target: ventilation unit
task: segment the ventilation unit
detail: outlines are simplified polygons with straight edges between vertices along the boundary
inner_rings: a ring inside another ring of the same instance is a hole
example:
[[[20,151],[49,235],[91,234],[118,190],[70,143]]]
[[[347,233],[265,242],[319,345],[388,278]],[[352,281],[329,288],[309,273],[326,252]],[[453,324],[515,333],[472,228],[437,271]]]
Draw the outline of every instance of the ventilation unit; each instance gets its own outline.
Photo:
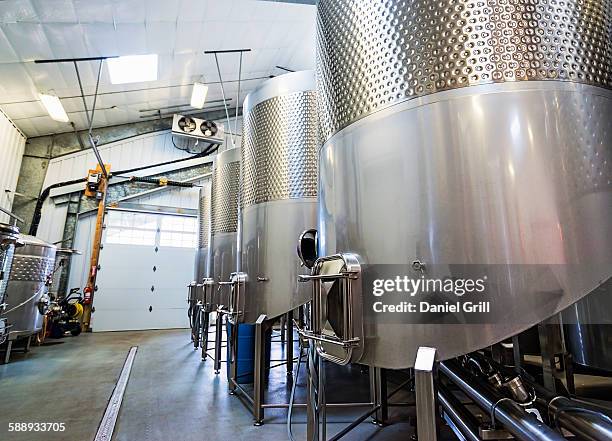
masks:
[[[224,142],[224,132],[223,125],[212,121],[181,115],[175,114],[173,118],[172,131],[174,145],[179,149],[188,151],[191,153],[202,153],[203,151],[213,149]]]

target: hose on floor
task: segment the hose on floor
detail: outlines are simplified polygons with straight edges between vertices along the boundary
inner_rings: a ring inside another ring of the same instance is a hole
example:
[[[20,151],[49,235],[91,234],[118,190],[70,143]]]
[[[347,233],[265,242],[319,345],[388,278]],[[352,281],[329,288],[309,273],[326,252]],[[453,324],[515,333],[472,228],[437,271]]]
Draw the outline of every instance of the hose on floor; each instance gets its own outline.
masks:
[[[323,392],[319,390],[319,375],[317,367],[318,363],[317,354],[315,344],[311,343],[308,349],[308,360],[307,358],[309,378],[308,386],[311,390],[310,397],[307,401],[312,413],[315,417],[312,440],[310,441],[315,441],[319,440],[319,430],[320,426],[319,421],[319,394]]]
[[[301,339],[299,341],[299,353],[298,362],[295,375],[293,378],[293,382],[291,390],[288,410],[287,421],[287,434],[290,441],[296,441],[293,436],[292,429],[292,412],[294,404],[295,393],[297,384],[299,379],[300,367],[302,362],[303,352],[303,347]]]

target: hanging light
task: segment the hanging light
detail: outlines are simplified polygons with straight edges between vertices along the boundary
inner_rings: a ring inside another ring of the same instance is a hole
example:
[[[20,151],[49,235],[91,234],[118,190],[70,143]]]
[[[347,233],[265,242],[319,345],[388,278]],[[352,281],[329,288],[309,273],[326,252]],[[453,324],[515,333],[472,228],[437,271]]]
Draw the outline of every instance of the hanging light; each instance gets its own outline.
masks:
[[[39,93],[39,98],[46,110],[50,117],[54,120],[60,122],[69,122],[69,118],[60,100],[56,95]]]
[[[202,109],[204,106],[207,95],[208,90],[208,86],[201,82],[195,82],[193,86],[191,98],[190,105],[195,108]]]

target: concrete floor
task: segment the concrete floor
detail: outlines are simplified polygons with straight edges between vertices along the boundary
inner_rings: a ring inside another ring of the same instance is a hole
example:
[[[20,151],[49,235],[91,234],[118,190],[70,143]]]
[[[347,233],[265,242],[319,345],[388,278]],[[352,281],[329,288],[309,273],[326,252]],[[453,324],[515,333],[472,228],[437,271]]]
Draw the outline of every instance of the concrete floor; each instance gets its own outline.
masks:
[[[7,441],[88,441],[93,439],[130,347],[139,346],[113,438],[114,441],[169,441],[286,440],[286,410],[266,410],[265,425],[254,428],[251,414],[236,397],[228,395],[225,371],[215,377],[211,359],[202,364],[199,351],[194,351],[187,330],[99,333],[50,341],[42,347],[33,347],[29,354],[15,353],[10,364],[0,366],[0,439]],[[410,440],[413,433],[411,409],[395,407],[390,410],[390,425],[381,429],[367,421],[343,439],[349,440]],[[368,401],[367,375],[354,367],[339,369],[328,374],[328,402],[347,400]],[[66,431],[61,433],[8,432],[8,422],[65,422]],[[289,385],[283,366],[272,370],[268,402],[283,402],[286,398]],[[354,419],[363,409],[329,412],[328,436],[332,435]],[[305,440],[305,412],[298,410],[295,414],[294,434],[298,440]],[[279,342],[274,344],[273,358],[282,358]],[[398,394],[397,400],[408,400],[410,396]],[[304,384],[303,375],[300,375],[299,386]],[[295,402],[304,401],[301,393]],[[444,438],[451,439],[446,432]]]

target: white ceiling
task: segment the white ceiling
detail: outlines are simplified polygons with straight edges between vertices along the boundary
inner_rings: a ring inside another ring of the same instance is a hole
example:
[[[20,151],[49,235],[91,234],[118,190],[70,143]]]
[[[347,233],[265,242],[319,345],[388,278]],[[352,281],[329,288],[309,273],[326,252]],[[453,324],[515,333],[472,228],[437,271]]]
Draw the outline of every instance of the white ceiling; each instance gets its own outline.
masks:
[[[210,84],[208,101],[221,99],[221,89],[213,55],[204,55],[205,50],[251,48],[252,52],[244,53],[242,79],[267,77],[284,73],[276,65],[284,66],[294,70],[313,69],[314,62],[315,6],[309,5],[249,0],[0,0],[0,106],[29,137],[72,130],[69,124],[52,121],[38,100],[38,92],[52,91],[62,98],[62,104],[79,130],[87,127],[74,67],[71,63],[53,64],[34,64],[34,60],[157,53],[159,57],[158,80],[154,82],[111,85],[104,65],[93,127],[113,125],[142,120],[140,110],[189,103],[191,84],[202,76]],[[238,76],[239,54],[220,54],[219,59],[223,81],[236,80]],[[86,94],[94,94],[98,62],[80,62],[79,67]],[[240,103],[246,94],[264,79],[242,82]],[[237,82],[225,83],[226,94],[236,102]],[[219,104],[210,103],[211,108],[218,108]]]

